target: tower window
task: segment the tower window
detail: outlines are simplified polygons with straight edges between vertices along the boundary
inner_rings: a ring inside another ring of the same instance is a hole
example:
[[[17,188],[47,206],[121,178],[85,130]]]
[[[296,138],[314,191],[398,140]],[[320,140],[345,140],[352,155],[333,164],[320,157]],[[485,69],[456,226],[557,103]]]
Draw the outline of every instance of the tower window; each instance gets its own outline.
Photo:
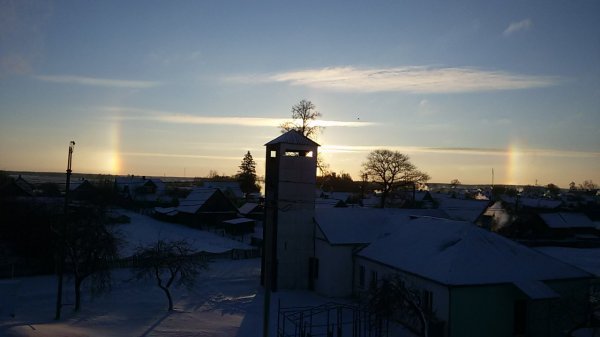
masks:
[[[313,151],[301,150],[295,150],[289,149],[285,151],[285,156],[290,157],[313,157]]]

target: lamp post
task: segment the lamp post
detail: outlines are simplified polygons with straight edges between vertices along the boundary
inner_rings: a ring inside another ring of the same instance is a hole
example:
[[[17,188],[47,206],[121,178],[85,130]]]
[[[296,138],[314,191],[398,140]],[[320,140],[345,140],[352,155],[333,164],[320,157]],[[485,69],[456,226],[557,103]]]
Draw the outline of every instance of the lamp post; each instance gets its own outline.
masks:
[[[59,238],[59,258],[57,271],[58,277],[58,282],[56,307],[55,320],[59,320],[61,316],[62,300],[63,277],[64,271],[65,247],[64,248],[65,242],[64,241],[66,233],[66,229],[68,218],[68,200],[70,185],[70,180],[72,171],[71,167],[72,163],[72,156],[75,144],[76,143],[70,140],[68,152],[68,161],[66,173],[66,179],[64,203],[64,217],[62,226],[58,234]]]

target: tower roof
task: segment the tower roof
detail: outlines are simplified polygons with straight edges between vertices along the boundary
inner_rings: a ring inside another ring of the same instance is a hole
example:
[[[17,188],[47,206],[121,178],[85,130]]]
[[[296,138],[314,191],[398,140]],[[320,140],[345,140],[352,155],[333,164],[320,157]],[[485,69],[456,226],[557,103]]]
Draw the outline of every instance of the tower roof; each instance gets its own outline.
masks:
[[[281,143],[301,145],[316,146],[320,146],[320,145],[307,137],[303,135],[299,132],[295,130],[291,130],[265,144],[265,146],[277,144]]]

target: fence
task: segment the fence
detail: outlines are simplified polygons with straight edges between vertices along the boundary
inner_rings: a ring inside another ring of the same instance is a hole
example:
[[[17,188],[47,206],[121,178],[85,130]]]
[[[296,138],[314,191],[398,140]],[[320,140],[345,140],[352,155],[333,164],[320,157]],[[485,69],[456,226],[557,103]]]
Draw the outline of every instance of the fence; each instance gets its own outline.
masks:
[[[389,330],[389,321],[380,316],[373,314],[361,306],[336,303],[327,303],[322,305],[310,307],[296,307],[278,308],[277,337],[318,337],[322,336],[327,337],[387,337]]]

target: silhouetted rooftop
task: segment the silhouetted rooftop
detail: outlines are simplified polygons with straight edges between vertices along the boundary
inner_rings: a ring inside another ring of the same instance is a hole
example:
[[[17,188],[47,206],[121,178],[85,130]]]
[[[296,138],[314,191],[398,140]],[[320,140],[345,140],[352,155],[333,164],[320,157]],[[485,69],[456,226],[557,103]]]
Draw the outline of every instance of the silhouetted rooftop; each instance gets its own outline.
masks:
[[[295,130],[291,130],[265,144],[264,146],[277,144],[282,143],[302,145],[315,146],[320,146],[320,145],[307,137],[303,135],[299,132]]]

